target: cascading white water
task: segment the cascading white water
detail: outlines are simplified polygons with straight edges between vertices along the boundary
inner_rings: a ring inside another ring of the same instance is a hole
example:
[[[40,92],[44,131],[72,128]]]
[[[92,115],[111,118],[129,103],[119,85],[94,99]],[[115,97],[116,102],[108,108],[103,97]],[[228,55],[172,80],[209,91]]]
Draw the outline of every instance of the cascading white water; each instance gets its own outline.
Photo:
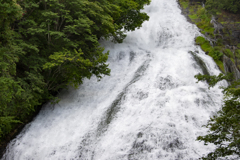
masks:
[[[194,38],[200,34],[195,25],[188,23],[178,7],[176,0],[152,0],[151,5],[144,8],[150,17],[149,21],[144,23],[142,28],[134,32],[130,32],[122,44],[114,44],[110,42],[101,42],[106,49],[110,51],[109,62],[111,70],[111,77],[105,77],[99,82],[94,78],[87,80],[76,90],[70,89],[62,93],[60,103],[53,106],[49,104],[45,106],[32,123],[28,124],[22,132],[9,145],[3,159],[12,160],[68,160],[72,159],[89,160],[191,160],[197,159],[215,148],[211,145],[206,146],[201,142],[196,141],[197,136],[204,134],[208,131],[200,126],[205,124],[211,115],[215,113],[220,107],[222,95],[218,86],[208,91],[208,85],[204,82],[196,83],[194,76],[203,71],[189,51],[198,52],[197,56],[205,62],[210,74],[219,74],[218,70],[212,59],[206,55],[199,47],[194,45]]]

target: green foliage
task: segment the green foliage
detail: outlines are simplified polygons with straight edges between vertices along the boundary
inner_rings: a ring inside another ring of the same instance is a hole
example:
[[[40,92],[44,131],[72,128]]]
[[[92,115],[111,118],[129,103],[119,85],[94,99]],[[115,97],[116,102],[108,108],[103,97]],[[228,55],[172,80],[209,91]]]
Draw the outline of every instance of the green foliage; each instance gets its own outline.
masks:
[[[0,4],[0,83],[0,140],[13,129],[16,124],[26,119],[35,109],[39,105],[46,101],[51,99],[55,102],[60,100],[54,96],[63,88],[65,88],[69,85],[76,87],[82,83],[84,78],[91,78],[94,74],[99,80],[105,75],[110,75],[110,70],[106,64],[109,52],[104,52],[104,48],[100,47],[99,40],[100,38],[110,39],[116,42],[122,42],[126,36],[124,32],[134,30],[142,25],[143,22],[149,19],[146,13],[140,12],[144,5],[149,4],[150,0],[102,0],[98,1],[94,0],[69,0],[65,1],[53,0],[46,0],[42,1],[36,0],[26,0],[22,1],[10,0],[2,0]]]
[[[2,0],[0,4],[0,18],[0,45],[6,45],[11,39],[13,32],[10,27],[10,23],[14,22],[16,20],[21,18],[22,14],[22,9],[16,2],[16,0]]]
[[[217,0],[219,1],[213,0],[206,0],[206,9],[212,13],[216,14],[219,10],[223,9],[236,13],[240,10],[240,4],[239,0]]]
[[[108,57],[108,53],[104,54],[102,54],[103,49],[99,48],[98,52],[98,56],[97,58],[96,56],[94,61],[90,61],[90,59],[85,59],[81,56],[84,54],[81,50],[77,51],[75,50],[72,52],[65,50],[62,52],[56,52],[52,55],[49,57],[52,61],[46,63],[43,67],[43,69],[47,69],[52,71],[54,72],[52,77],[50,77],[48,86],[48,90],[57,90],[60,88],[64,88],[69,85],[76,87],[80,84],[82,83],[83,78],[86,78],[85,77],[90,79],[93,74],[94,74],[100,79],[102,78],[101,74],[109,75],[110,71],[107,67],[109,66],[105,64],[106,62]]]
[[[210,42],[203,37],[198,37],[194,40],[196,40],[196,44],[200,45],[203,51],[205,51],[208,55],[212,57],[218,66],[221,71],[224,72],[223,59],[223,54],[225,54],[232,59],[232,61],[236,64],[240,64],[236,58],[238,56],[237,52],[235,52],[235,56],[230,50],[225,50],[223,43],[225,43],[220,35],[217,35],[213,32],[215,31],[214,26],[210,23],[212,15],[212,11],[208,9],[205,9],[208,7],[203,8],[203,7],[195,3],[194,5],[190,5],[190,1],[188,0],[180,0],[180,3],[182,6],[182,2],[186,2],[188,6],[190,11],[189,16],[194,23],[201,29],[201,33],[205,35],[205,36],[216,40],[211,46]],[[223,31],[225,39],[230,35],[229,31],[225,28],[221,31]],[[207,2],[209,5],[211,0],[207,0],[205,6],[207,6]],[[211,6],[218,11],[220,10],[215,6]],[[218,1],[214,1],[214,3],[219,3]]]
[[[209,88],[214,87],[219,81],[226,80],[231,81],[233,77],[231,76],[233,75],[229,74],[225,75],[221,73],[217,76],[213,75],[215,76],[203,75],[200,74],[193,76],[199,81],[197,82],[202,81],[209,81]]]
[[[21,122],[17,120],[13,120],[16,118],[8,116],[7,116],[5,117],[0,117],[0,138],[6,134],[10,133],[10,132],[12,129],[12,124],[15,123],[21,123]]]
[[[228,57],[233,58],[234,58],[234,55],[230,49],[225,49],[224,51],[224,55],[225,53]]]
[[[222,109],[214,116],[211,118],[206,126],[209,130],[208,134],[204,136],[199,136],[197,140],[206,142],[204,144],[212,143],[216,145],[216,149],[201,159],[209,159],[209,160],[221,158],[222,159],[227,159],[226,156],[232,155],[240,157],[240,123],[239,125],[240,117],[239,100],[240,90],[239,88],[240,82],[232,82],[233,76],[231,75],[225,75],[221,74],[217,76],[199,75],[194,76],[200,81],[207,81],[209,85],[209,88],[215,86],[217,82],[222,80],[226,80],[230,81],[232,85],[226,88],[223,88],[224,98]],[[207,0],[206,7],[208,12],[204,9],[198,9],[196,14],[194,9],[190,14],[192,15],[192,20],[194,21],[201,30],[201,32],[207,36],[214,38],[214,29],[211,23],[210,25],[211,16],[209,13],[216,13],[222,9],[225,9],[229,11],[235,12],[239,12],[239,1],[223,0],[215,1],[217,0]],[[205,38],[201,37],[196,37],[196,44],[200,45],[202,49],[212,57],[222,71],[224,71],[224,68],[222,60],[223,52],[227,55],[232,59],[235,58],[233,54],[230,50],[223,49],[222,40],[217,40],[213,48],[210,44]],[[238,50],[235,50],[235,56],[238,57],[239,55]],[[193,15],[196,16],[197,15],[199,17],[193,17]],[[228,33],[227,32],[223,30],[224,33]]]
[[[235,55],[237,59],[240,59],[240,50],[238,49],[236,50],[235,51]]]
[[[210,23],[212,14],[211,16],[204,6],[203,8],[202,5],[196,2],[195,1],[194,5],[191,5],[192,2],[189,0],[179,0],[180,4],[183,8],[188,8],[189,13],[188,14],[189,18],[200,28],[202,33],[205,34],[212,36],[214,36],[214,28],[212,24]]]
[[[189,4],[189,1],[187,0],[179,0],[179,2],[182,8],[184,9],[188,8]]]
[[[219,38],[218,40],[217,38],[216,45],[216,46],[220,46],[223,47],[224,46],[223,43],[223,39]]]
[[[203,37],[200,36],[195,39],[196,43],[196,44],[200,45],[203,51],[208,52],[212,50],[212,45],[211,47],[210,42]]]
[[[14,97],[19,97],[23,91],[19,83],[14,77],[16,74],[16,64],[19,59],[18,57],[20,48],[12,42],[15,36],[15,32],[11,29],[10,24],[17,20],[21,18],[22,14],[22,10],[20,6],[13,0],[9,1],[5,0],[6,1],[1,1],[0,8],[0,18],[1,16],[0,23],[0,138],[2,138],[5,134],[10,132],[12,128],[12,124],[20,121],[15,120],[15,117],[10,114],[15,106],[11,106],[14,102],[11,100],[16,98]]]
[[[210,56],[215,60],[221,60],[223,56],[223,53],[216,47],[212,48],[212,49],[209,53]]]
[[[208,55],[212,57],[219,67],[220,68],[222,72],[224,72],[224,68],[222,60],[223,56],[223,53],[221,47],[216,46],[214,47],[211,46],[209,41],[207,40],[203,37],[200,36],[195,39],[196,44],[200,45],[203,51],[207,53],[208,53]]]
[[[225,73],[224,65],[222,61],[220,60],[215,60],[216,63],[220,70],[224,73]]]
[[[215,159],[225,157],[230,155],[234,155],[240,157],[240,123],[239,125],[240,117],[240,107],[239,109],[240,103],[239,99],[240,93],[240,89],[235,87],[239,86],[240,82],[238,81],[233,83],[229,86],[223,89],[223,92],[225,96],[224,103],[221,110],[214,116],[210,119],[208,123],[205,127],[209,128],[209,132],[207,135],[198,137],[197,140],[206,142],[204,144],[212,143],[216,145],[216,149],[205,157],[202,157],[202,159]],[[225,75],[221,74],[217,76],[213,76],[199,75],[195,76],[199,81],[206,80],[210,81],[210,87],[212,87],[218,82],[222,80],[231,80],[233,76],[229,75]]]
[[[204,44],[206,41],[204,37],[200,36],[196,37],[196,40],[195,40],[198,45]]]
[[[210,23],[211,19],[211,14],[208,13],[207,10],[200,5],[196,5],[196,8],[192,10],[190,14],[189,13],[189,17],[193,20],[191,21],[195,22],[198,27],[199,28],[200,28],[202,33],[205,34],[209,34],[207,35],[213,36],[214,34],[214,28],[212,24]]]
[[[191,15],[189,15],[189,18],[193,20],[196,19],[198,19],[198,16],[195,14]]]
[[[185,10],[188,6],[188,2],[183,1],[182,3],[181,1],[181,4]]]

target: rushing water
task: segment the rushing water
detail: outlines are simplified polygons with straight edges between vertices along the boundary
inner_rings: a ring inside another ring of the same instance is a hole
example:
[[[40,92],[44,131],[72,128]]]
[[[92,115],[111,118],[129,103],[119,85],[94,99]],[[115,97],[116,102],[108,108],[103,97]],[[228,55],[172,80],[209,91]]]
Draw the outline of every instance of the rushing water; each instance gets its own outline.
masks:
[[[214,114],[220,107],[222,94],[218,86],[208,91],[208,85],[204,82],[196,83],[195,75],[203,71],[189,51],[195,52],[205,63],[210,74],[218,74],[219,72],[215,63],[199,47],[194,45],[194,38],[200,34],[196,26],[187,22],[186,18],[182,15],[176,0],[152,0],[151,5],[145,7],[145,11],[149,14],[150,20],[144,23],[141,29],[128,33],[128,36],[122,44],[114,44],[110,42],[101,42],[106,49],[111,51],[108,62],[112,71],[110,77],[104,77],[99,83],[95,77],[90,80],[85,80],[78,90],[69,89],[61,94],[62,99],[58,105],[46,105],[32,123],[28,124],[22,132],[9,145],[6,153],[3,158],[9,160],[68,160],[72,159],[91,160],[194,160],[214,149],[212,145],[206,146],[201,142],[195,141],[197,136],[204,134],[208,131],[200,126],[205,124],[210,116]]]

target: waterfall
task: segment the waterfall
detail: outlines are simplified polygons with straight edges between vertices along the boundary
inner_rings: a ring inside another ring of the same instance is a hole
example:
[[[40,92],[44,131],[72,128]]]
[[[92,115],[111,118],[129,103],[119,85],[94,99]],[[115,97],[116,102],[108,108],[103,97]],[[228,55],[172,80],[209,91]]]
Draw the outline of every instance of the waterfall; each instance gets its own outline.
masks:
[[[206,82],[196,83],[195,75],[204,71],[196,61],[196,56],[204,62],[209,74],[216,75],[220,73],[214,61],[202,51],[199,47],[194,44],[194,38],[200,34],[196,26],[188,22],[183,15],[176,0],[152,0],[151,4],[144,9],[150,17],[149,21],[145,22],[141,28],[133,32],[129,32],[123,43],[117,44],[107,41],[100,42],[110,53],[108,62],[111,70],[111,76],[106,76],[100,82],[94,77],[89,80],[85,79],[83,84],[76,90],[70,88],[60,93],[61,101],[56,105],[46,104],[32,123],[27,125],[17,137],[9,143],[5,154],[2,159],[11,160],[134,160],[195,160],[215,149],[213,144],[205,146],[203,142],[196,141],[197,136],[207,134],[207,129],[202,127],[213,114],[220,108],[222,95],[219,85],[209,90]]]

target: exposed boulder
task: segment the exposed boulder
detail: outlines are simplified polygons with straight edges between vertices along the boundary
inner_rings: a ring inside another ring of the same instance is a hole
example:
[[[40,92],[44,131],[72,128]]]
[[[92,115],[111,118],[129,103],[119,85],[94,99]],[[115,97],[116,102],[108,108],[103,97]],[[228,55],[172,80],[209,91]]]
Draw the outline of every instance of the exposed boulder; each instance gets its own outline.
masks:
[[[223,57],[223,61],[224,67],[226,73],[232,73],[234,77],[234,80],[236,80],[240,79],[240,73],[236,66],[232,61],[231,59],[224,55]]]
[[[204,38],[208,40],[213,48],[217,49],[220,52],[224,54],[223,58],[221,60],[224,66],[225,71],[221,70],[225,73],[232,73],[234,77],[235,81],[236,80],[240,79],[240,24],[240,14],[236,14],[223,10],[220,12],[222,13],[212,16],[210,23],[212,24],[212,26],[208,26],[209,28],[208,28],[202,24],[199,25],[202,26],[201,30],[203,30],[202,34],[204,35]],[[191,0],[187,1],[189,2],[188,6],[182,7],[182,13],[187,19],[190,23],[196,24],[201,22],[201,18],[199,21],[199,17],[194,19],[190,19],[190,15],[193,17],[199,10],[199,5],[201,5],[201,3],[204,8],[204,2],[205,4],[206,0]],[[198,63],[201,63],[194,54],[190,53],[194,56],[193,57]],[[214,31],[211,35],[210,29],[210,27],[214,27]],[[206,73],[206,72],[202,67],[204,74]],[[208,53],[207,51],[206,54]],[[198,65],[201,66],[200,64]]]
[[[215,31],[214,29],[214,34],[223,34],[223,29],[224,27],[221,23],[217,22],[216,18],[213,16],[212,17],[212,18],[210,22],[211,23],[213,24]]]

